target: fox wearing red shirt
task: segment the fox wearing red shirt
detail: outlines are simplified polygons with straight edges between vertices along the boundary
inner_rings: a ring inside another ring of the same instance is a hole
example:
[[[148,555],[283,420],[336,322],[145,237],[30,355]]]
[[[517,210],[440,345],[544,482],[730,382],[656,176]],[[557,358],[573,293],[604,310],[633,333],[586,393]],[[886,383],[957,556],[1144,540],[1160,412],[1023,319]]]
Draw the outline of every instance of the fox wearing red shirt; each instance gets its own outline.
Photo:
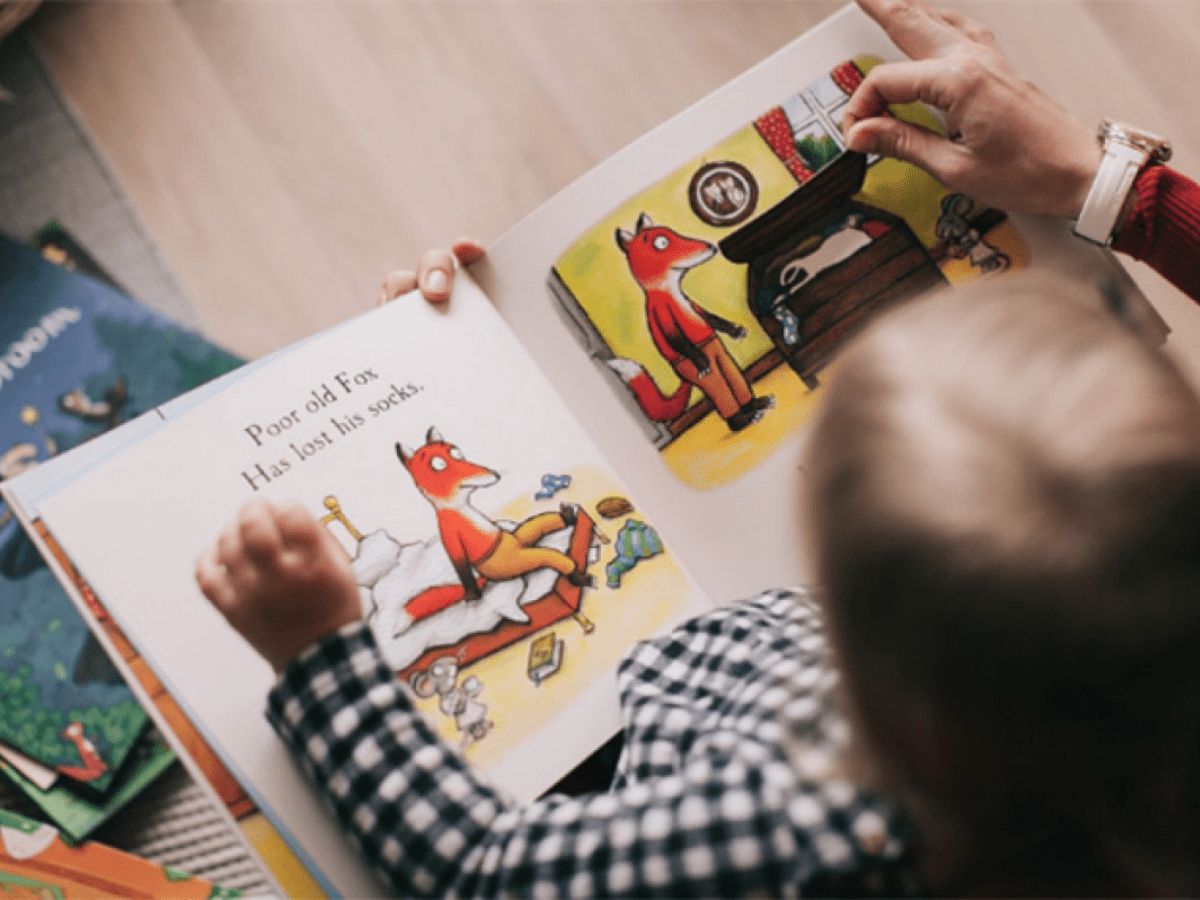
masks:
[[[446,442],[435,428],[429,428],[424,445],[412,452],[397,442],[396,452],[420,492],[435,509],[440,538],[465,590],[465,600],[478,600],[482,596],[477,574],[491,581],[508,580],[542,567],[552,568],[577,586],[590,586],[590,577],[566,553],[536,544],[547,535],[574,524],[577,512],[573,505],[563,504],[558,512],[541,513],[524,521],[511,530],[503,528],[471,504],[470,497],[475,490],[496,483],[500,477],[496,471],[467,460],[456,445]]]
[[[682,380],[699,388],[708,398],[731,430],[738,431],[757,421],[773,403],[772,397],[757,397],[736,361],[731,357],[716,332],[721,331],[737,340],[746,336],[746,329],[699,306],[683,292],[681,284],[684,273],[715,256],[716,246],[704,240],[688,237],[668,227],[655,224],[646,213],[641,213],[633,233],[617,228],[616,241],[626,258],[631,272],[645,294],[647,322],[655,346]]]

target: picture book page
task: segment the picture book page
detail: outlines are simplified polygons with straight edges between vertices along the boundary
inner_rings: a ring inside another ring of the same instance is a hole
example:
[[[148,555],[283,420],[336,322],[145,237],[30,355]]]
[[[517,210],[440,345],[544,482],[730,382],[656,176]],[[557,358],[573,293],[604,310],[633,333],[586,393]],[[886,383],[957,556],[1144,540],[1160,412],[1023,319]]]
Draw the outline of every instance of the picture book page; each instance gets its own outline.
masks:
[[[847,152],[840,121],[849,97],[874,66],[900,56],[885,35],[853,5],[595,169],[505,235],[478,269],[481,282],[607,454],[679,539],[701,582],[717,602],[807,579],[796,512],[802,489],[799,446],[838,351],[876,315],[931,290],[998,277],[1038,264],[1091,268],[1132,290],[1132,282],[1102,254],[1044,221],[1019,220],[945,188],[924,171],[895,160]],[[922,104],[892,105],[889,114],[938,132],[944,129],[937,116]]]
[[[629,492],[477,288],[464,276],[447,310],[435,308],[414,293],[297,347],[44,498],[35,513],[171,692],[206,726],[249,786],[269,804],[340,891],[363,895],[362,869],[262,716],[273,673],[200,594],[192,576],[197,556],[251,497],[298,500],[323,522],[349,556],[359,584],[363,610],[386,657],[442,735],[517,797],[530,798],[544,791],[618,729],[614,666],[628,645],[706,604],[673,551],[672,540]]]

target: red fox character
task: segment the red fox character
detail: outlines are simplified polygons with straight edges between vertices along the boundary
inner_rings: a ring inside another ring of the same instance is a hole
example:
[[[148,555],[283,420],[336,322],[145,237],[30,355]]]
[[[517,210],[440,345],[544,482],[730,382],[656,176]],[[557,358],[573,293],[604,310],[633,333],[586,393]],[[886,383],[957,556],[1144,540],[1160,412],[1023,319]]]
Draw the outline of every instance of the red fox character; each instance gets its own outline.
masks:
[[[85,736],[83,723],[73,720],[61,731],[61,736],[75,745],[82,761],[82,766],[63,765],[58,767],[59,772],[78,781],[86,782],[96,779],[107,771],[107,765],[97,752],[94,744]]]
[[[665,395],[644,367],[633,360],[617,357],[605,362],[630,389],[643,412],[650,419],[657,422],[669,422],[683,414],[687,407],[692,390],[692,384],[682,380],[676,390],[669,396]]]
[[[475,572],[492,582],[511,579],[539,568],[548,567],[557,571],[577,586],[590,586],[593,580],[569,556],[555,549],[535,546],[546,535],[574,524],[578,508],[572,504],[562,504],[559,511],[534,515],[509,531],[501,527],[471,505],[470,496],[476,489],[496,483],[500,477],[497,472],[467,460],[458,447],[445,441],[435,428],[429,428],[424,445],[412,452],[397,442],[396,453],[422,494],[435,509],[441,541],[463,585],[467,600],[480,600],[481,593]]]
[[[616,240],[645,295],[648,326],[655,345],[682,380],[696,386],[708,397],[731,430],[739,431],[756,421],[773,405],[773,397],[756,397],[738,365],[729,354],[715,331],[720,331],[736,339],[745,337],[746,329],[699,306],[682,291],[681,283],[684,273],[715,256],[716,247],[707,241],[683,236],[669,227],[655,225],[647,214],[641,213],[633,233],[617,228]]]

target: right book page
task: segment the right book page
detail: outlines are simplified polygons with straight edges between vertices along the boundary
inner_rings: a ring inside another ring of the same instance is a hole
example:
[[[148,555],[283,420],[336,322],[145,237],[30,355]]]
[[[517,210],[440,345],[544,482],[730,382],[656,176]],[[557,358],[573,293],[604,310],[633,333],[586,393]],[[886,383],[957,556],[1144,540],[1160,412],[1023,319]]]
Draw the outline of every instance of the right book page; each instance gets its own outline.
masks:
[[[902,57],[883,32],[853,5],[597,167],[507,233],[473,271],[514,329],[637,495],[652,509],[715,602],[807,580],[801,525],[794,518],[804,484],[798,450],[838,351],[876,315],[927,291],[1050,265],[1109,283],[1132,314],[1166,329],[1113,257],[1071,235],[1065,222],[1006,214],[949,191],[916,166],[846,151],[839,124],[849,96],[873,66]],[[893,105],[889,114],[943,132],[938,116],[922,104]]]

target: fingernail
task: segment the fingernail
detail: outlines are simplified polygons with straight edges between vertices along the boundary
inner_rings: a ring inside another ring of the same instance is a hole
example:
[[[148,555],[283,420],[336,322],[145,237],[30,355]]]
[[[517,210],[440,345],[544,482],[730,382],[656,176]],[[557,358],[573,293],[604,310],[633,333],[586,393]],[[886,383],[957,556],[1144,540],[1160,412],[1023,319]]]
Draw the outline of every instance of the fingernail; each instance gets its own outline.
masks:
[[[426,290],[438,292],[444,291],[448,285],[448,278],[445,272],[439,269],[434,269],[427,275],[425,285]]]
[[[864,134],[863,130],[852,126],[848,129],[844,130],[844,139],[847,148],[855,152],[866,153],[870,151],[870,142],[868,137]]]

